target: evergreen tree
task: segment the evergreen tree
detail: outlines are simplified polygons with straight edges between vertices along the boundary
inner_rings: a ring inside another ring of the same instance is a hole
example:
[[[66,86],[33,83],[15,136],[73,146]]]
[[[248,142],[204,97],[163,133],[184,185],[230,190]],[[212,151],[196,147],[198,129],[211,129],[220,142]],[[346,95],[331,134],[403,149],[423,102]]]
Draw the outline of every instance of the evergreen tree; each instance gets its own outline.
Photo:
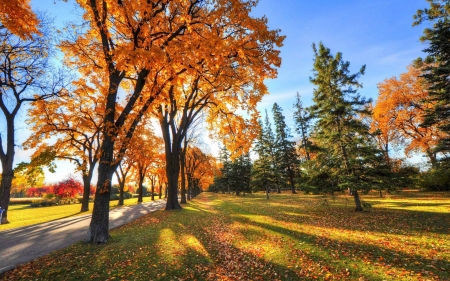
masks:
[[[229,178],[230,171],[231,165],[232,164],[229,158],[230,157],[230,153],[228,151],[225,146],[221,148],[220,157],[221,158],[219,158],[222,163],[222,168],[219,170],[222,172],[222,176],[217,180],[219,180],[218,184],[219,183],[220,190],[223,194],[226,191],[229,195],[231,192]]]
[[[297,92],[296,98],[296,102],[294,105],[295,112],[294,113],[294,119],[296,126],[296,130],[300,135],[301,141],[300,145],[300,149],[304,154],[307,161],[311,160],[310,152],[312,145],[309,139],[309,132],[310,128],[311,116],[307,110],[303,106],[299,93]]]
[[[263,127],[264,132],[265,144],[270,162],[269,176],[271,187],[274,186],[277,190],[278,193],[281,193],[281,178],[282,176],[278,166],[276,154],[275,141],[275,136],[272,129],[272,126],[269,120],[268,114],[266,109],[265,114],[266,114],[264,124],[264,129]]]
[[[436,126],[444,133],[444,137],[440,141],[436,151],[448,156],[450,152],[450,81],[448,78],[450,75],[450,1],[446,0],[435,1],[428,0],[430,3],[430,9],[419,10],[415,16],[415,26],[427,20],[433,23],[431,27],[425,29],[424,34],[421,39],[423,41],[428,41],[429,45],[424,51],[428,54],[425,60],[426,64],[424,69],[425,73],[423,76],[427,81],[429,85],[429,97],[427,101],[433,104],[432,108],[427,114],[423,126]],[[446,156],[447,164],[450,158]]]
[[[269,195],[270,189],[272,185],[272,177],[271,156],[270,149],[267,142],[267,134],[266,129],[263,125],[261,120],[259,120],[260,127],[261,127],[255,146],[254,150],[258,156],[258,158],[254,163],[252,173],[252,185],[255,190],[265,190],[267,199],[269,199]]]
[[[295,179],[298,174],[298,160],[295,148],[295,142],[291,141],[292,137],[289,127],[285,124],[285,118],[282,114],[282,108],[275,103],[274,104],[272,110],[274,119],[276,136],[275,137],[275,150],[276,160],[277,166],[282,176],[283,181],[283,185],[289,185],[294,195],[296,193],[295,188]]]
[[[365,66],[361,67],[360,71],[354,74],[350,74],[350,63],[342,61],[342,53],[337,53],[334,57],[330,50],[320,43],[317,49],[314,43],[313,48],[315,56],[313,76],[310,80],[316,87],[313,93],[314,104],[310,109],[311,113],[316,119],[314,127],[314,137],[320,147],[315,165],[318,175],[323,178],[315,179],[316,182],[326,182],[332,185],[327,187],[329,191],[348,189],[354,197],[357,212],[362,210],[358,190],[370,190],[378,178],[377,174],[381,172],[382,159],[380,151],[376,147],[368,126],[358,117],[371,114],[368,108],[371,101],[361,98],[356,89],[363,87],[358,81],[359,76],[364,74]]]

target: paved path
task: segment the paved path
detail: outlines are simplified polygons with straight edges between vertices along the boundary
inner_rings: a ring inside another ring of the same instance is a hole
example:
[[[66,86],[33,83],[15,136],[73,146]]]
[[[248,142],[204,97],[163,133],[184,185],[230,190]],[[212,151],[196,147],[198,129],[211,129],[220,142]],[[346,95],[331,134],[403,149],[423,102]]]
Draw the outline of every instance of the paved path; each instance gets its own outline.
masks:
[[[47,254],[55,250],[61,249],[81,240],[86,240],[91,214],[88,215],[76,216],[35,225],[0,231],[0,273],[10,270],[21,264],[32,260]],[[115,208],[110,211],[110,215],[109,228],[112,229],[130,222],[144,215],[164,207],[166,203],[165,199],[126,207]]]

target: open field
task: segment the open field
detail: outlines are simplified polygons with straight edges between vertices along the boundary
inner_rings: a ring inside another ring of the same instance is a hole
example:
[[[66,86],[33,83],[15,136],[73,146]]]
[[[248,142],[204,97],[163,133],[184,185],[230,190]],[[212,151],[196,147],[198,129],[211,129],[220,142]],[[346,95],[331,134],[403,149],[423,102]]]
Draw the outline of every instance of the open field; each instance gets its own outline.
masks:
[[[362,198],[373,206],[370,211],[355,213],[352,198],[345,196],[328,197],[308,195],[271,194],[271,200],[266,200],[264,194],[253,194],[242,197],[230,195],[203,193],[179,211],[158,211],[111,232],[112,237],[107,245],[76,244],[66,249],[41,258],[0,276],[2,280],[228,280],[444,280],[450,280],[450,193],[429,193],[409,192],[385,198],[367,195]]]
[[[10,222],[9,224],[0,224],[0,231],[19,227],[41,223],[72,216],[88,214],[92,213],[93,203],[89,203],[89,212],[80,213],[81,204],[71,204],[46,207],[31,207],[30,204],[22,205],[10,205],[8,211],[8,218]],[[124,206],[137,204],[137,198],[132,198],[124,200]],[[110,208],[117,207],[118,200],[110,201]],[[143,197],[143,201],[147,202],[151,201],[151,197]]]

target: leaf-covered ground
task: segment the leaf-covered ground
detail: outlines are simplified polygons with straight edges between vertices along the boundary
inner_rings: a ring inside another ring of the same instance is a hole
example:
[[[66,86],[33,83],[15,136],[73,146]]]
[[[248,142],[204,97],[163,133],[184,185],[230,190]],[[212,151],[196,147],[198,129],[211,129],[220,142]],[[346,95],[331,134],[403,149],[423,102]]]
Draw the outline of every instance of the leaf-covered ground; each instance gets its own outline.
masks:
[[[364,197],[365,201],[373,206],[368,212],[355,212],[351,198],[345,195],[333,197],[279,194],[274,194],[267,201],[262,193],[240,196],[204,193],[178,211],[158,211],[113,231],[111,241],[105,245],[76,244],[70,247],[21,266],[0,276],[1,280],[450,280],[450,197],[449,193],[429,194],[411,192],[387,198],[378,198],[374,195]]]

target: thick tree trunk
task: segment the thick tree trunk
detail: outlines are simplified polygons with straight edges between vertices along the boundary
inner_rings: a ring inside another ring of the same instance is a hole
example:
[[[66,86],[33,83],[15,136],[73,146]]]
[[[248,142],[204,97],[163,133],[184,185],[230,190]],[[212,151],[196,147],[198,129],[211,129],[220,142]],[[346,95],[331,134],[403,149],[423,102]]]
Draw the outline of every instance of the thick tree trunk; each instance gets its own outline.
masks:
[[[163,187],[162,183],[160,183],[159,195],[159,199],[163,198],[162,197],[162,193]]]
[[[363,210],[360,199],[359,195],[356,189],[352,189],[352,194],[354,198],[355,206],[355,211],[363,211]]]
[[[179,157],[178,153],[172,152],[172,155],[166,155],[166,170],[168,182],[167,191],[167,197],[166,210],[182,209],[182,208],[178,201],[178,179],[180,170],[179,169]]]
[[[95,243],[107,243],[109,236],[109,204],[111,188],[111,182],[113,174],[113,168],[106,162],[100,161],[99,168],[98,176],[98,180],[94,202],[94,206],[90,225],[88,233],[88,241]]]
[[[15,114],[11,114],[10,116],[6,116],[7,129],[6,152],[3,149],[1,135],[0,138],[0,158],[2,166],[2,170],[0,186],[0,208],[4,210],[2,214],[1,221],[2,224],[6,224],[9,223],[8,218],[8,211],[10,200],[10,196],[12,181],[14,177],[14,173],[13,166],[15,151],[14,152],[15,130],[14,122]]]
[[[4,210],[2,214],[1,220],[1,224],[5,224],[9,223],[8,219],[7,219],[9,203],[10,201],[10,195],[12,180],[14,176],[12,166],[12,162],[11,164],[11,168],[7,169],[4,167],[7,165],[2,165],[3,171],[2,169],[1,187],[1,191],[3,191],[0,198],[0,208]]]

